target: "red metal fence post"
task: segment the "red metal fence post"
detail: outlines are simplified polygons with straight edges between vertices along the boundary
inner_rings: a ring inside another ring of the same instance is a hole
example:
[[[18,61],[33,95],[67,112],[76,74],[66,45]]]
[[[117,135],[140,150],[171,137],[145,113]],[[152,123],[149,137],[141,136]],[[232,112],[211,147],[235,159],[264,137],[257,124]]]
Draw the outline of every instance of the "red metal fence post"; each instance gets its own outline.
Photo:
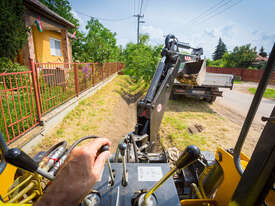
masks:
[[[96,85],[95,84],[95,65],[96,64],[92,63],[92,86]]]
[[[104,63],[101,63],[101,82],[103,80],[104,76]]]
[[[41,107],[41,103],[39,99],[39,96],[37,86],[37,81],[35,73],[36,75],[36,73],[33,59],[30,59],[30,65],[32,73],[31,72],[33,87],[34,87],[34,91],[36,106],[37,113],[38,117],[38,121],[41,125],[42,121],[41,123],[41,116],[42,118],[40,107]]]
[[[10,140],[8,129],[6,120],[4,112],[4,110],[2,102],[1,96],[0,94],[0,99],[1,111],[3,118],[5,129],[6,135],[8,136],[6,136],[8,139],[9,142]]]
[[[75,83],[75,88],[76,96],[79,96],[79,87],[78,76],[77,63],[74,63],[74,69]]]

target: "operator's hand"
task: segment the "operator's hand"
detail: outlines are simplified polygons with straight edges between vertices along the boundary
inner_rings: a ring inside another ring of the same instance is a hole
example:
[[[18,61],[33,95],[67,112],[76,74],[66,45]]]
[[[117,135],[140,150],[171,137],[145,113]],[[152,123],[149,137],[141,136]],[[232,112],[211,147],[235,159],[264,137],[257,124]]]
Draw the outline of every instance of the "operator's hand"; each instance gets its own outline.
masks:
[[[111,145],[111,143],[108,139],[104,138],[98,138],[93,141],[86,144],[80,147],[76,148],[72,151],[63,167],[58,173],[53,183],[49,187],[46,192],[42,197],[34,206],[44,206],[67,205],[67,206],[74,205],[72,206],[78,205],[83,198],[87,195],[94,185],[99,179],[102,171],[104,167],[105,162],[110,155],[110,152],[108,151],[103,152],[97,155],[98,150],[104,145]]]

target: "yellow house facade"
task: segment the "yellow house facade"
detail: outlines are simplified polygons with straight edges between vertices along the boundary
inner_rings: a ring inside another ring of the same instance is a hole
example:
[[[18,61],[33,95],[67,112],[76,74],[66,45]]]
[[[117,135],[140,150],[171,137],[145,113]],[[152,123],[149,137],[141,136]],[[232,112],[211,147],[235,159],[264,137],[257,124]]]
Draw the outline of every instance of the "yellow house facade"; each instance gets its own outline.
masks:
[[[34,46],[35,58],[37,62],[64,62],[64,57],[63,44],[61,33],[60,33],[56,31],[44,30],[43,32],[39,32],[37,28],[34,26],[32,27]],[[68,51],[69,49],[69,54],[71,57],[71,42],[69,39]]]
[[[20,63],[27,65],[29,65],[31,59],[38,63],[63,63],[72,62],[71,35],[68,30],[75,27],[72,23],[66,20],[48,8],[37,0],[24,0],[25,12],[24,16],[26,25],[30,31],[28,34],[28,40],[25,47],[22,52]],[[35,23],[38,19],[41,23],[43,30],[40,32]]]

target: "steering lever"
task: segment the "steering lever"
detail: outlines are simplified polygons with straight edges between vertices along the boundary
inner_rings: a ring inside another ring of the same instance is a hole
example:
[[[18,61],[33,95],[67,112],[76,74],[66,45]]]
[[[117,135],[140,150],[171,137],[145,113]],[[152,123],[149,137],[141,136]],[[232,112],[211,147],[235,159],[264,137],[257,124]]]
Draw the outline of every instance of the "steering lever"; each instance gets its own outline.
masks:
[[[175,164],[175,167],[173,168],[156,183],[144,196],[144,198],[141,205],[148,205],[151,203],[147,204],[146,201],[162,184],[166,182],[166,180],[170,177],[178,170],[187,167],[199,159],[200,155],[200,151],[198,147],[193,145],[191,145],[187,147],[178,159]]]
[[[122,184],[123,186],[127,186],[128,182],[128,178],[126,170],[126,166],[125,153],[127,146],[125,143],[120,143],[118,146],[120,153],[122,157],[122,165],[123,169]]]
[[[109,158],[108,158],[106,162],[107,162],[107,165],[110,177],[110,185],[113,186],[114,184],[114,179],[113,170],[112,170]],[[98,152],[97,156],[98,155],[103,152],[105,151],[109,151],[109,145],[106,145],[102,146]]]

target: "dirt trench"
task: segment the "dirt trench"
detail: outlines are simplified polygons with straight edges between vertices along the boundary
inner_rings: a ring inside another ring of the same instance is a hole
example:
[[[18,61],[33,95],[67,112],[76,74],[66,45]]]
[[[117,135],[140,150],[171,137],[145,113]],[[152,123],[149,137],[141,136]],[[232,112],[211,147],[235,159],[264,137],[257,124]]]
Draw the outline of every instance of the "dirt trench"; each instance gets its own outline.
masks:
[[[136,123],[136,106],[137,100],[136,96],[127,95],[127,90],[123,90],[130,82],[127,76],[118,76],[111,82],[98,91],[92,96],[80,102],[78,106],[65,117],[61,124],[57,125],[54,129],[45,136],[40,144],[33,148],[31,155],[35,155],[37,152],[49,149],[50,147],[59,142],[65,140],[66,140],[69,146],[76,140],[84,136],[91,135],[95,135],[108,138],[112,141],[111,152],[114,152],[121,138],[133,130]]]
[[[139,98],[141,98],[145,91],[144,87],[135,84],[126,76],[118,76],[94,95],[80,102],[79,105],[66,116],[61,124],[57,125],[56,128],[46,135],[42,142],[33,149],[32,155],[40,151],[48,149],[55,144],[63,140],[67,140],[70,146],[76,140],[84,136],[91,135],[95,135],[109,138],[112,142],[111,153],[115,152],[117,145],[122,137],[134,130],[136,122],[136,105]],[[244,118],[238,114],[231,112],[217,103],[211,105],[205,102],[189,99],[181,99],[177,101],[169,101],[159,132],[162,145],[167,149],[168,147],[175,146],[182,150],[189,144],[194,144],[205,150],[215,151],[218,146],[226,148],[233,148],[239,134]],[[244,152],[250,156],[257,141],[262,128],[253,126],[250,131],[244,147]],[[187,132],[187,128],[196,124],[200,124],[205,128],[200,134],[191,135]]]

